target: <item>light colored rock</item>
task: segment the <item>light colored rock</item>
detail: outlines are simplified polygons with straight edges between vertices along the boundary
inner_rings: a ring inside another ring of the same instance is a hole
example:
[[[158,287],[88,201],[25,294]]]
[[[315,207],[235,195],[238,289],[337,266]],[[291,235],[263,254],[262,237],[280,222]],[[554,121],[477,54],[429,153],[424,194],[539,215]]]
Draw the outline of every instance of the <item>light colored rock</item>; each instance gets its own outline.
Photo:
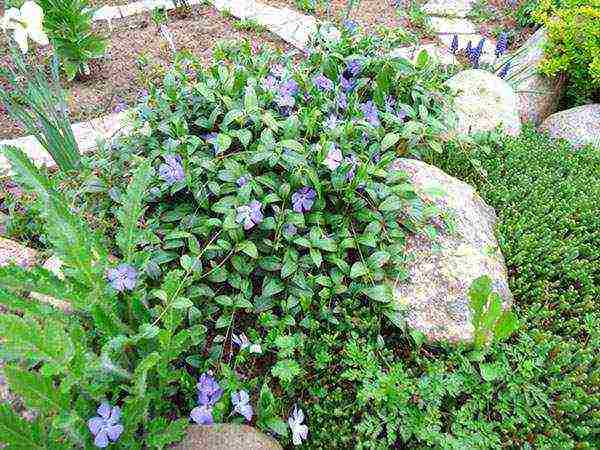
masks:
[[[76,123],[72,125],[73,132],[81,153],[86,153],[96,149],[99,141],[107,141],[120,132],[126,132],[130,130],[131,126],[129,122],[127,112],[122,112],[84,122]],[[19,138],[0,141],[0,149],[4,146],[13,146],[21,148],[37,165],[41,165],[49,167],[57,166],[51,157],[34,136],[26,136]],[[9,175],[10,169],[10,165],[7,159],[2,155],[0,150],[0,176],[5,172]]]
[[[496,61],[495,50],[496,43],[492,40],[485,38],[481,55],[479,61],[486,64],[492,64]],[[465,50],[470,40],[472,47],[476,47],[484,36],[477,34],[457,34],[459,52]],[[442,34],[437,36],[443,44],[445,49],[449,49],[451,45],[454,35],[446,34]]]
[[[174,450],[282,450],[281,445],[272,438],[247,425],[227,424],[219,424],[210,426],[192,425],[188,429],[187,434],[183,441],[174,447]]]
[[[449,17],[456,17],[463,18],[467,16],[471,9],[474,2],[474,0],[430,0],[421,7],[421,10],[427,14],[432,16]]]
[[[305,49],[311,34],[317,32],[317,22],[314,17],[298,13],[298,12],[288,8],[280,8],[274,7],[252,0],[215,0],[214,3],[215,8],[220,11],[227,11],[238,18],[251,19],[264,26],[270,31],[289,43],[300,49]]]
[[[446,50],[435,44],[427,44],[423,45],[408,47],[403,47],[393,50],[389,55],[393,57],[401,57],[409,60],[415,63],[421,51],[426,51],[431,58],[443,65],[448,65],[456,63],[456,57]]]
[[[514,86],[518,94],[519,108],[519,113],[523,122],[531,121],[537,126],[549,115],[556,112],[565,87],[564,77],[549,78],[539,73],[540,64],[544,56],[544,47],[547,41],[547,34],[545,29],[541,28],[526,41],[521,48],[501,61],[502,65],[509,60],[511,65],[506,78]]]
[[[469,341],[474,337],[469,304],[468,291],[473,281],[483,275],[488,275],[493,281],[494,291],[502,296],[505,308],[512,304],[513,298],[508,286],[505,263],[494,234],[496,218],[494,210],[486,204],[471,186],[448,175],[439,169],[417,160],[399,159],[394,164],[394,168],[406,172],[420,197],[427,202],[433,202],[440,211],[451,217],[453,225],[452,230],[439,219],[434,220],[432,224],[439,232],[434,242],[422,235],[408,235],[407,240],[407,255],[412,258],[408,263],[409,281],[394,285],[394,297],[397,305],[406,310],[406,318],[408,326],[421,332],[430,340]],[[444,195],[431,195],[436,191],[442,191]]]
[[[429,17],[431,27],[436,34],[476,34],[478,30],[472,22],[466,19],[458,18]]]
[[[506,82],[488,71],[477,69],[471,69],[458,73],[446,82],[456,96],[454,100],[454,111],[458,118],[457,131],[462,134],[467,134],[478,132],[490,131],[499,126],[507,133],[511,135],[518,135],[521,130],[521,124],[518,113],[518,106],[516,93]]]
[[[540,128],[541,129],[548,132],[552,137],[565,139],[571,143],[574,147],[579,148],[585,145],[590,144],[596,147],[600,148],[600,104],[589,104],[558,112],[545,119]]]
[[[37,258],[37,251],[11,240],[0,237],[0,267],[13,263],[26,268],[32,267],[36,264]]]

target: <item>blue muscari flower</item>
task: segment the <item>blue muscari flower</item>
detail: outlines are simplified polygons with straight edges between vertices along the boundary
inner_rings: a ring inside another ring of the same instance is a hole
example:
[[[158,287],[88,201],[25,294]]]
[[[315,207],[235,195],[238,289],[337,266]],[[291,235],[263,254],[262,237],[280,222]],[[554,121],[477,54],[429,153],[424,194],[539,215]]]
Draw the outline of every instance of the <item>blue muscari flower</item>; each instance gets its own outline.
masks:
[[[165,159],[165,163],[159,166],[159,173],[160,177],[164,180],[166,185],[170,186],[185,179],[185,174],[180,155],[167,155],[163,158]]]
[[[110,269],[107,274],[107,278],[112,287],[119,292],[123,292],[126,290],[132,291],[136,287],[138,272],[133,266],[126,264],[121,264],[114,269]]]
[[[362,68],[362,66],[359,60],[358,59],[354,59],[349,62],[348,61],[347,68],[348,72],[354,77],[355,77],[359,75]]]
[[[292,206],[294,211],[301,213],[310,211],[314,203],[316,196],[316,191],[309,187],[304,187],[296,191],[292,196]]]
[[[498,41],[497,42],[495,51],[496,57],[498,57],[505,53],[507,49],[508,45],[508,33],[506,32],[502,32],[499,37]]]
[[[345,19],[347,20],[344,20],[343,24],[346,29],[350,34],[354,34],[356,32],[358,28],[358,24],[357,22],[350,19]]]
[[[121,412],[119,406],[111,407],[108,403],[104,402],[97,409],[98,416],[90,418],[88,421],[88,427],[90,431],[94,436],[94,445],[100,448],[104,448],[108,446],[110,441],[116,442],[122,433],[124,428],[119,422]]]
[[[456,51],[457,53],[459,43],[458,42],[458,36],[455,34],[454,33],[453,39],[451,43],[450,48],[451,53],[456,54]]]
[[[368,102],[360,104],[360,108],[364,116],[366,121],[370,123],[372,126],[376,127],[380,125],[380,122],[377,108],[373,101],[368,101]]]
[[[113,110],[114,113],[119,113],[123,112],[127,110],[127,105],[123,100],[119,99],[117,102],[117,103]]]
[[[510,68],[510,61],[509,61],[502,67],[497,76],[503,79],[504,79],[508,73],[508,72]]]
[[[385,97],[385,108],[387,113],[392,114],[396,111],[394,111],[396,104],[396,99],[393,97],[389,95]]]
[[[467,45],[465,49],[465,54],[466,52],[467,57],[470,57],[472,50],[472,45],[471,41],[468,41]]]
[[[354,87],[356,83],[354,82],[350,79],[345,77],[344,74],[340,74],[340,85],[343,91],[346,92],[350,92]]]
[[[474,68],[478,68],[479,66],[479,61],[483,48],[485,42],[485,38],[482,38],[474,49],[472,49],[469,55],[470,62],[471,62]]]
[[[321,90],[325,91],[329,91],[333,90],[334,86],[332,81],[328,78],[322,74],[320,74],[314,78],[313,81],[317,87]]]

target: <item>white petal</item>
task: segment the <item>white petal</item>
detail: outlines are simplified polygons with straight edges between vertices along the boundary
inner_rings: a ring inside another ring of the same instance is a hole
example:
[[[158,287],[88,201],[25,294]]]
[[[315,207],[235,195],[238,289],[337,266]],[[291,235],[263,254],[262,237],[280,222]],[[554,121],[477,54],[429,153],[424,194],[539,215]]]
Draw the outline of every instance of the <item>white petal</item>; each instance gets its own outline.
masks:
[[[252,344],[249,349],[250,353],[254,353],[261,354],[262,352],[261,346],[258,344]]]
[[[16,42],[23,53],[27,53],[28,49],[27,33],[26,33],[25,29],[21,27],[17,27],[14,31],[13,37]]]
[[[42,28],[43,16],[44,16],[42,8],[36,3],[32,1],[26,1],[20,9],[21,15],[22,20],[26,23],[28,28],[38,29],[41,30]]]
[[[49,40],[47,35],[46,34],[43,30],[39,30],[29,29],[28,32],[31,39],[40,45],[44,46],[49,44]]]
[[[1,23],[3,30],[12,29],[20,25],[16,21],[20,21],[20,11],[16,8],[9,8],[2,19]]]

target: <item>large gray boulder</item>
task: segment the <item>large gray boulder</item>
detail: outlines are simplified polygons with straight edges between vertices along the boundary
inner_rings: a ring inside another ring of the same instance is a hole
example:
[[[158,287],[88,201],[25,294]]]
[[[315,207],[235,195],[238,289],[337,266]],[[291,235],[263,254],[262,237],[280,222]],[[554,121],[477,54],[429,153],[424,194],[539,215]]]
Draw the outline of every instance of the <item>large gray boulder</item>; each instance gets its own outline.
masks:
[[[588,104],[556,113],[547,118],[542,124],[540,128],[548,132],[552,137],[565,139],[578,148],[590,144],[600,147],[600,104]]]
[[[544,57],[544,47],[547,41],[547,33],[545,28],[541,28],[525,42],[521,48],[508,57],[511,65],[506,78],[515,85],[518,96],[518,109],[522,122],[531,121],[538,126],[544,119],[557,110],[561,98],[564,91],[564,77],[548,77],[539,73],[540,64]]]
[[[211,426],[193,425],[188,427],[187,434],[183,441],[173,448],[177,450],[282,450],[281,445],[272,438],[247,425],[229,424],[219,424]]]
[[[454,111],[458,119],[457,130],[460,134],[467,134],[494,130],[498,126],[510,135],[518,135],[521,130],[521,122],[519,118],[517,96],[509,84],[495,75],[487,71],[479,69],[470,69],[458,73],[445,82],[455,95],[454,104]]]
[[[508,286],[506,266],[494,233],[496,218],[493,208],[487,205],[471,186],[448,175],[439,169],[417,160],[407,159],[397,159],[393,168],[406,172],[422,200],[436,204],[439,211],[452,221],[452,228],[437,218],[432,224],[439,232],[434,242],[422,235],[407,236],[406,253],[410,259],[408,263],[409,278],[407,282],[394,284],[394,300],[398,308],[405,311],[407,326],[423,333],[431,341],[472,341],[474,328],[471,319],[468,291],[473,281],[483,275],[488,275],[493,281],[493,288],[503,299],[505,309],[511,306],[513,298]],[[432,192],[441,191],[444,195],[433,195]]]

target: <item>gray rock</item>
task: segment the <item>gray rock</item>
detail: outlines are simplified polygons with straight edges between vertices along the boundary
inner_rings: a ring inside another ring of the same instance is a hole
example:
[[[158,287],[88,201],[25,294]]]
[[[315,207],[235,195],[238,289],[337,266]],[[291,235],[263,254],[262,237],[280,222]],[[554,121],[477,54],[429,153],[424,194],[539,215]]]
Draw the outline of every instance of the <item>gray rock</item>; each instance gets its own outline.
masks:
[[[470,21],[466,19],[456,18],[430,17],[429,20],[431,27],[436,34],[474,34],[478,32],[476,26]]]
[[[505,78],[514,86],[518,95],[519,112],[522,122],[531,121],[538,126],[545,118],[556,111],[564,91],[565,83],[564,77],[549,78],[539,73],[540,64],[544,56],[544,47],[547,41],[547,34],[545,29],[541,28],[528,39],[519,50],[506,58],[501,62],[510,61],[511,66]]]
[[[417,160],[407,159],[397,159],[394,168],[406,172],[421,198],[436,205],[439,211],[452,220],[451,228],[437,219],[431,224],[438,230],[438,235],[433,242],[422,235],[410,235],[407,239],[407,254],[411,259],[408,264],[409,281],[394,284],[394,297],[397,307],[405,310],[407,325],[423,333],[431,341],[445,340],[453,342],[469,341],[474,337],[469,304],[468,291],[474,279],[487,274],[493,281],[494,289],[503,299],[505,309],[511,306],[513,298],[508,286],[505,262],[494,234],[496,219],[495,210],[486,204],[471,186],[448,175],[439,169]],[[441,190],[443,195],[433,195],[432,192]]]
[[[499,126],[507,133],[511,135],[518,135],[521,130],[521,124],[518,113],[517,95],[508,83],[488,71],[477,69],[461,71],[446,82],[456,96],[454,100],[454,111],[458,119],[457,131],[462,134],[484,131],[490,131]]]
[[[540,129],[547,131],[552,137],[565,139],[577,148],[590,144],[600,148],[600,104],[589,104],[556,113],[547,118],[542,124]]]
[[[431,16],[452,17],[458,17],[463,18],[467,16],[471,9],[474,2],[474,0],[430,0],[421,7],[422,11]]]
[[[401,47],[394,50],[390,53],[390,56],[395,57],[402,57],[415,63],[421,51],[426,51],[430,57],[438,63],[444,65],[450,65],[456,63],[456,58],[447,50],[436,44],[425,44],[409,47]]]
[[[191,425],[188,429],[187,434],[183,441],[174,447],[175,450],[282,450],[281,445],[272,438],[247,425],[229,424],[218,424],[213,426]]]

